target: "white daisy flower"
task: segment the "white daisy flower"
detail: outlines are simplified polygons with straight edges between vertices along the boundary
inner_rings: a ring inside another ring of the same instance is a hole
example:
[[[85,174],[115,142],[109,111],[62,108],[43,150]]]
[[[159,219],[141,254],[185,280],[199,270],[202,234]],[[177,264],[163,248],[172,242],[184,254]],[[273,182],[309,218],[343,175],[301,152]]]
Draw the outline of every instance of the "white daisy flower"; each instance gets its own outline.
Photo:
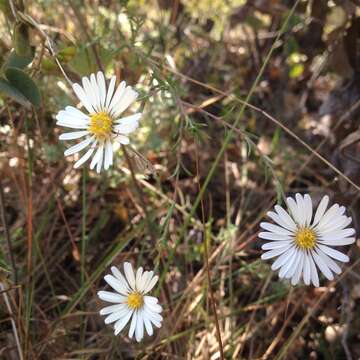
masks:
[[[79,99],[88,113],[85,113],[72,106],[68,106],[56,115],[57,125],[78,130],[61,134],[59,140],[70,140],[84,138],[81,142],[67,149],[64,153],[65,156],[72,155],[88,148],[84,155],[75,163],[74,167],[77,168],[87,161],[95,152],[90,164],[90,169],[96,168],[97,173],[101,171],[102,165],[106,171],[113,163],[113,154],[112,143],[116,141],[123,145],[129,144],[129,140],[128,135],[137,129],[142,113],[137,113],[124,117],[119,116],[137,99],[138,93],[130,86],[126,86],[125,81],[122,81],[115,91],[116,75],[111,78],[108,88],[106,88],[106,81],[103,73],[100,70],[97,75],[91,73],[90,77],[82,77],[82,86],[76,83],[73,84],[73,89]]]
[[[156,297],[145,295],[152,290],[158,280],[158,276],[153,276],[153,271],[143,271],[142,267],[138,268],[135,274],[130,263],[124,262],[124,268],[125,278],[122,274],[115,266],[111,267],[112,275],[106,275],[104,279],[117,293],[105,291],[99,291],[98,295],[101,300],[116,304],[103,308],[100,312],[101,315],[108,315],[105,319],[106,324],[115,323],[114,328],[115,335],[118,335],[121,331],[131,319],[128,336],[132,338],[134,334],[137,342],[140,342],[144,336],[144,326],[149,336],[153,336],[153,325],[160,329],[163,318],[160,314],[163,308],[158,304],[158,300]]]
[[[295,200],[290,197],[286,198],[290,214],[278,205],[274,206],[276,212],[270,211],[266,214],[278,225],[263,222],[259,225],[267,232],[260,232],[258,237],[272,241],[262,245],[262,249],[267,251],[260,257],[264,260],[278,257],[272,265],[272,270],[279,270],[279,278],[291,278],[292,285],[297,285],[302,277],[306,285],[312,284],[317,287],[319,286],[318,267],[328,280],[334,280],[333,273],[340,274],[342,270],[333,259],[342,262],[348,262],[350,257],[331,247],[336,246],[348,245],[355,242],[355,230],[348,227],[353,220],[345,215],[345,207],[334,204],[326,211],[329,201],[329,196],[324,196],[320,202],[313,217],[313,206],[311,198],[308,194],[304,195],[296,194]]]

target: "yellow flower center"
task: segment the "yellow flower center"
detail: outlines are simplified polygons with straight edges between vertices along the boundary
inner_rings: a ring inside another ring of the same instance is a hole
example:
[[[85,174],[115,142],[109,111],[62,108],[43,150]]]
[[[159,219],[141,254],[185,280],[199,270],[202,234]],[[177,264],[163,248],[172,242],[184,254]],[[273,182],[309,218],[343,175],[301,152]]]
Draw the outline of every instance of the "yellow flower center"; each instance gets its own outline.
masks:
[[[316,243],[316,234],[312,229],[304,227],[305,228],[299,228],[295,235],[295,241],[296,245],[302,249],[307,250],[314,248]]]
[[[132,292],[134,293],[129,294],[127,299],[127,303],[130,308],[135,310],[138,309],[143,306],[144,302],[144,300],[143,295],[137,292]]]
[[[102,140],[109,137],[112,131],[112,118],[105,112],[101,112],[94,114],[90,117],[90,121],[89,132],[95,135],[98,139]]]

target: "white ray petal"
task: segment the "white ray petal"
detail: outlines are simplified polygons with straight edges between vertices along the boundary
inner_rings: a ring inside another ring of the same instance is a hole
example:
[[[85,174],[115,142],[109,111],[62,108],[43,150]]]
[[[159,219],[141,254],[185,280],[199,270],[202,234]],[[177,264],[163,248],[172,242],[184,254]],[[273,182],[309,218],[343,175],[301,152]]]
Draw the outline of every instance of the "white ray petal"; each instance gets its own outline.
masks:
[[[90,81],[92,89],[92,91],[94,95],[95,104],[95,108],[99,111],[101,110],[101,100],[100,96],[99,87],[96,78],[95,74],[91,74],[90,77]]]
[[[320,202],[317,208],[312,225],[313,227],[317,225],[318,223],[322,218],[325,212],[329,202],[329,197],[326,195],[325,195]]]
[[[68,121],[60,120],[62,121],[57,121],[56,124],[58,126],[66,127],[74,129],[88,129],[89,125],[87,124],[82,124],[76,123],[72,121]]]
[[[300,250],[297,248],[296,248],[294,253],[293,254],[284,265],[280,268],[279,277],[290,278],[293,276],[295,271],[297,267],[297,265],[300,259]]]
[[[73,83],[73,89],[78,98],[89,113],[94,113],[95,111],[91,104],[91,99],[89,99],[84,90],[79,84],[75,83],[74,85]]]
[[[302,217],[299,210],[297,202],[293,199],[294,198],[289,197],[287,199],[287,204],[294,219],[297,224],[300,225],[302,224]]]
[[[142,291],[146,291],[145,290],[148,286],[152,280],[154,272],[152,271],[148,271],[147,273],[147,277],[144,284],[144,290]]]
[[[265,222],[261,222],[260,225],[260,227],[264,229],[277,234],[286,235],[291,237],[294,233],[287,230],[279,226],[269,223]]]
[[[105,145],[104,165],[104,167],[105,171],[106,170],[112,165],[113,161],[113,153],[112,144],[110,140],[106,140]]]
[[[330,223],[325,229],[321,231],[321,235],[323,235],[336,231],[341,230],[347,227],[352,221],[353,220],[349,217],[345,216],[339,216]]]
[[[98,149],[98,150],[100,153],[96,168],[97,173],[100,173],[101,171],[103,161],[104,157],[104,143],[101,143]]]
[[[143,268],[141,267],[139,267],[136,272],[135,280],[136,288],[138,291],[142,291],[141,287],[141,283],[143,271]]]
[[[301,222],[300,223],[301,226],[305,226],[307,218],[307,216],[305,212],[305,204],[303,196],[301,194],[297,193],[295,196],[298,209],[298,213],[300,217]]]
[[[114,94],[110,103],[107,107],[109,112],[113,115],[114,115],[114,106],[120,99],[123,95],[125,91],[126,87],[126,85],[125,81],[122,81],[119,85]]]
[[[140,289],[139,289],[143,294],[146,287],[149,283],[152,277],[152,272],[148,271],[146,271],[142,274],[141,284],[140,285]]]
[[[348,237],[349,237],[355,234],[355,229],[353,228],[347,228],[347,229],[336,231],[323,235],[319,236],[319,239],[322,240],[335,240],[342,239]]]
[[[145,306],[153,312],[157,313],[161,313],[163,310],[162,306],[157,303],[155,304],[151,302],[147,302]]]
[[[153,329],[153,328],[150,321],[147,317],[145,313],[144,316],[144,324],[147,332],[149,336],[152,336],[154,332]]]
[[[318,247],[316,249],[317,254],[319,255],[329,268],[332,271],[337,274],[339,274],[341,273],[341,269],[336,262],[332,259]]]
[[[145,313],[147,313],[148,317],[151,321],[155,320],[161,322],[163,321],[163,317],[161,316],[159,312],[155,312],[150,309],[146,304],[143,308]]]
[[[310,269],[311,281],[315,287],[319,287],[319,279],[317,269],[314,262],[312,255],[309,252]]]
[[[105,108],[110,112],[109,105],[111,101],[114,92],[116,81],[116,76],[112,76],[111,80],[110,81],[106,96],[105,104]]]
[[[99,111],[98,110],[97,105],[96,96],[94,92],[90,81],[87,77],[83,77],[82,80],[82,84],[87,97],[91,105],[95,112]]]
[[[58,123],[67,123],[71,125],[89,125],[89,118],[87,117],[80,118],[79,116],[74,116],[71,112],[63,110],[60,110],[55,117]]]
[[[130,286],[133,290],[136,290],[136,284],[134,272],[131,264],[132,263],[126,262],[124,264],[124,272],[127,280]]]
[[[113,303],[123,303],[125,298],[125,302],[126,301],[126,297],[116,293],[105,291],[99,291],[98,294],[99,298],[102,300]]]
[[[137,120],[133,120],[131,121],[121,121],[116,125],[113,126],[115,132],[121,134],[129,134],[135,131],[138,127],[139,126],[139,122]],[[125,118],[123,118],[123,120],[127,119]]]
[[[350,258],[346,255],[337,250],[336,250],[324,245],[318,244],[317,246],[326,254],[331,257],[339,261],[344,262],[349,262]]]
[[[275,222],[281,226],[291,231],[296,231],[297,227],[294,221],[293,220],[281,206],[277,205],[276,204],[275,209],[277,209],[277,213],[270,211],[267,214],[268,218],[269,217]],[[278,214],[281,213],[281,215]]]
[[[102,157],[102,152],[101,145],[99,145],[95,154],[90,164],[90,168],[91,170],[94,169],[94,168],[98,163],[100,160],[101,155]]]
[[[304,262],[304,256],[305,256],[303,251],[300,251],[299,256],[299,260],[295,271],[293,276],[291,280],[291,284],[293,285],[297,285],[300,280],[302,274]]]
[[[310,285],[311,277],[311,270],[310,259],[310,255],[307,253],[305,253],[304,256],[304,261],[303,274],[303,278],[305,285]]]
[[[293,244],[293,240],[288,240],[290,241],[274,241],[267,243],[263,244],[261,248],[263,250],[270,250],[279,248],[291,246],[289,245]]]
[[[333,219],[339,211],[340,207],[338,204],[335,204],[329,208],[325,213],[318,224],[315,229],[319,231],[323,231],[321,230],[324,229],[327,223],[333,220]]]
[[[106,95],[106,83],[104,75],[102,71],[98,71],[97,76],[97,81],[99,89],[100,101],[100,107],[103,109],[105,105]]]
[[[160,327],[162,322],[163,318],[159,313],[153,312],[149,309],[147,305],[143,307],[144,311],[144,312],[147,317],[156,327]]]
[[[295,252],[296,248],[295,246],[292,246],[284,253],[278,257],[272,265],[271,268],[272,270],[276,270],[279,268],[288,261],[288,259],[292,257]]]
[[[121,332],[128,322],[130,318],[134,311],[129,309],[129,311],[123,318],[118,320],[115,324],[114,327],[115,331],[115,335],[117,335]]]
[[[309,194],[305,194],[304,196],[305,214],[306,218],[305,223],[308,227],[311,223],[313,211],[313,206],[311,198]]]
[[[111,275],[106,275],[104,278],[105,281],[115,290],[119,293],[125,295],[129,294],[128,293],[128,289],[124,283],[120,280]],[[126,298],[125,296],[124,302],[127,302]]]
[[[122,318],[128,314],[129,310],[129,309],[126,304],[125,306],[124,304],[123,308],[115,312],[114,312],[108,316],[104,319],[105,324],[109,324],[114,322]]]
[[[149,271],[144,271],[142,274],[141,279],[139,284],[137,284],[138,288],[139,291],[143,293],[148,277]]]
[[[135,332],[135,337],[137,342],[140,342],[142,339],[144,335],[144,318],[143,311],[144,310],[140,309],[137,314],[137,318]]]
[[[75,169],[78,168],[90,158],[95,149],[95,146],[91,146],[91,147],[76,163],[75,161],[74,167]]]
[[[113,274],[118,280],[122,282],[123,285],[123,287],[124,285],[128,292],[130,291],[129,285],[126,279],[122,274],[117,267],[113,266],[112,265],[111,270]]]
[[[88,138],[75,145],[74,145],[66,150],[65,149],[64,155],[67,156],[71,155],[75,153],[79,152],[88,146],[94,141],[94,137],[88,137]]]
[[[118,102],[113,104],[112,111],[115,118],[116,118],[122,114],[137,98],[139,94],[135,91],[129,86],[125,89],[124,93],[121,97]]]
[[[113,140],[119,142],[119,143],[124,145],[128,145],[130,141],[129,142],[129,138],[123,135],[119,134],[113,137]]]
[[[157,298],[153,296],[145,295],[144,298],[144,303],[147,304],[156,304],[158,303],[158,299]]]
[[[311,250],[311,253],[316,264],[325,277],[329,280],[333,280],[334,278],[334,277],[331,271],[327,265],[317,253],[313,250]]]
[[[343,238],[335,240],[323,240],[319,239],[318,242],[320,244],[334,246],[350,245],[354,243],[356,241],[355,237],[350,237],[346,238]]]
[[[67,128],[83,130],[87,130],[89,126],[88,125],[80,124],[76,124],[69,122],[61,121],[57,121],[56,124],[58,126],[66,127]]]
[[[116,305],[111,305],[101,309],[100,311],[100,315],[107,315],[112,313],[117,312],[125,308],[127,308],[127,304],[114,304]]]
[[[131,124],[135,122],[139,122],[142,116],[142,113],[134,113],[134,114],[124,117],[122,117],[114,121],[115,124]]]
[[[290,236],[286,235],[279,234],[268,232],[260,232],[258,235],[258,237],[266,240],[281,241],[285,240],[287,241],[292,239]]]
[[[136,328],[137,316],[137,311],[134,311],[130,326],[128,335],[130,339],[131,338],[132,338],[134,334]]]
[[[89,116],[84,113],[80,110],[72,106],[66,106],[65,108],[65,112],[68,114],[81,120],[89,120]]]
[[[329,227],[333,225],[335,222],[340,221],[340,219],[344,218],[345,217],[338,212],[340,212],[340,208],[337,209],[337,214],[333,214],[333,216],[329,216],[326,221],[323,222],[324,217],[315,228],[314,228],[317,232],[322,233],[329,229]],[[335,209],[334,211],[336,211]]]
[[[158,276],[154,276],[149,283],[144,290],[145,293],[150,292],[157,282],[159,277]]]
[[[90,133],[87,131],[77,131],[75,132],[64,133],[59,136],[59,140],[71,140],[80,138]]]
[[[286,247],[283,247],[271,250],[266,252],[261,255],[261,259],[264,260],[270,259],[274,257],[276,257],[280,255],[286,251],[292,245],[290,245]]]

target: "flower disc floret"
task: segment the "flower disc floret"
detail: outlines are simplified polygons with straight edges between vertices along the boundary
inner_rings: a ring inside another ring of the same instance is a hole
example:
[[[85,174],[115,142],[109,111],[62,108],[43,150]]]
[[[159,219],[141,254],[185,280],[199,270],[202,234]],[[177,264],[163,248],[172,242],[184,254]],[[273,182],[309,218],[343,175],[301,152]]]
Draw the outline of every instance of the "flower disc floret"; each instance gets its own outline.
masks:
[[[113,120],[112,119],[107,113],[102,111],[102,112],[97,113],[93,114],[90,118],[90,122],[89,131],[90,133],[95,135],[98,140],[103,140],[110,137],[112,133],[112,124]]]
[[[296,245],[302,249],[306,250],[312,249],[315,247],[316,243],[316,235],[315,231],[310,228],[304,227],[306,228],[300,228],[296,231],[295,236],[295,241]]]
[[[130,293],[127,298],[127,303],[130,308],[135,310],[140,308],[143,306],[144,302],[144,300],[143,295],[138,292],[132,292],[134,293]]]

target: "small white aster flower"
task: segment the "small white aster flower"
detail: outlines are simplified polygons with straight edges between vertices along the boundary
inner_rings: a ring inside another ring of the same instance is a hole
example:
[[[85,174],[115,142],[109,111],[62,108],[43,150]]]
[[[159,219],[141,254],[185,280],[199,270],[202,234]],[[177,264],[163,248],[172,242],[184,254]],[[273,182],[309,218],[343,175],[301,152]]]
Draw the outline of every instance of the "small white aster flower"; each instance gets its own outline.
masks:
[[[154,276],[153,271],[143,271],[142,267],[138,268],[135,275],[131,263],[124,262],[124,270],[125,278],[122,274],[115,266],[111,267],[112,275],[106,275],[103,279],[117,292],[99,291],[98,294],[99,298],[105,301],[116,304],[103,308],[100,312],[101,315],[108,315],[105,319],[106,324],[115,323],[114,328],[115,335],[118,335],[131,319],[128,336],[132,338],[134,334],[137,342],[140,342],[144,336],[144,326],[149,336],[153,336],[153,325],[160,329],[163,318],[161,317],[162,307],[158,303],[158,299],[152,296],[146,295],[154,287],[158,280],[158,276]]]
[[[72,155],[88,148],[86,152],[74,165],[75,169],[79,167],[89,159],[95,151],[95,153],[90,164],[90,169],[94,169],[96,165],[96,170],[99,174],[103,166],[106,171],[113,163],[113,150],[112,145],[115,140],[124,145],[129,144],[129,140],[128,135],[137,129],[142,113],[137,113],[124,117],[119,116],[137,99],[138,93],[130,86],[126,86],[125,81],[122,81],[115,91],[116,75],[111,78],[108,88],[106,88],[106,82],[103,72],[99,71],[96,75],[92,74],[88,77],[82,77],[82,86],[76,83],[73,84],[73,90],[88,113],[85,113],[72,106],[68,106],[56,115],[57,125],[78,130],[60,135],[59,140],[70,140],[84,138],[81,142],[67,149],[64,153],[65,156]]]
[[[333,259],[342,262],[348,262],[350,257],[331,247],[336,246],[348,245],[355,242],[355,230],[348,227],[353,220],[345,215],[345,207],[334,204],[326,211],[329,201],[329,196],[324,196],[320,202],[313,217],[313,206],[311,198],[308,194],[304,195],[296,194],[295,199],[288,197],[287,202],[290,214],[279,205],[275,205],[275,212],[270,211],[266,214],[278,225],[263,222],[259,225],[267,232],[260,232],[258,237],[272,241],[262,245],[262,250],[268,250],[260,257],[264,260],[277,257],[272,266],[272,270],[279,269],[279,277],[291,279],[292,286],[298,284],[302,276],[305,285],[312,283],[315,287],[319,286],[318,268],[329,281],[334,279],[333,273],[340,274],[342,270]]]

